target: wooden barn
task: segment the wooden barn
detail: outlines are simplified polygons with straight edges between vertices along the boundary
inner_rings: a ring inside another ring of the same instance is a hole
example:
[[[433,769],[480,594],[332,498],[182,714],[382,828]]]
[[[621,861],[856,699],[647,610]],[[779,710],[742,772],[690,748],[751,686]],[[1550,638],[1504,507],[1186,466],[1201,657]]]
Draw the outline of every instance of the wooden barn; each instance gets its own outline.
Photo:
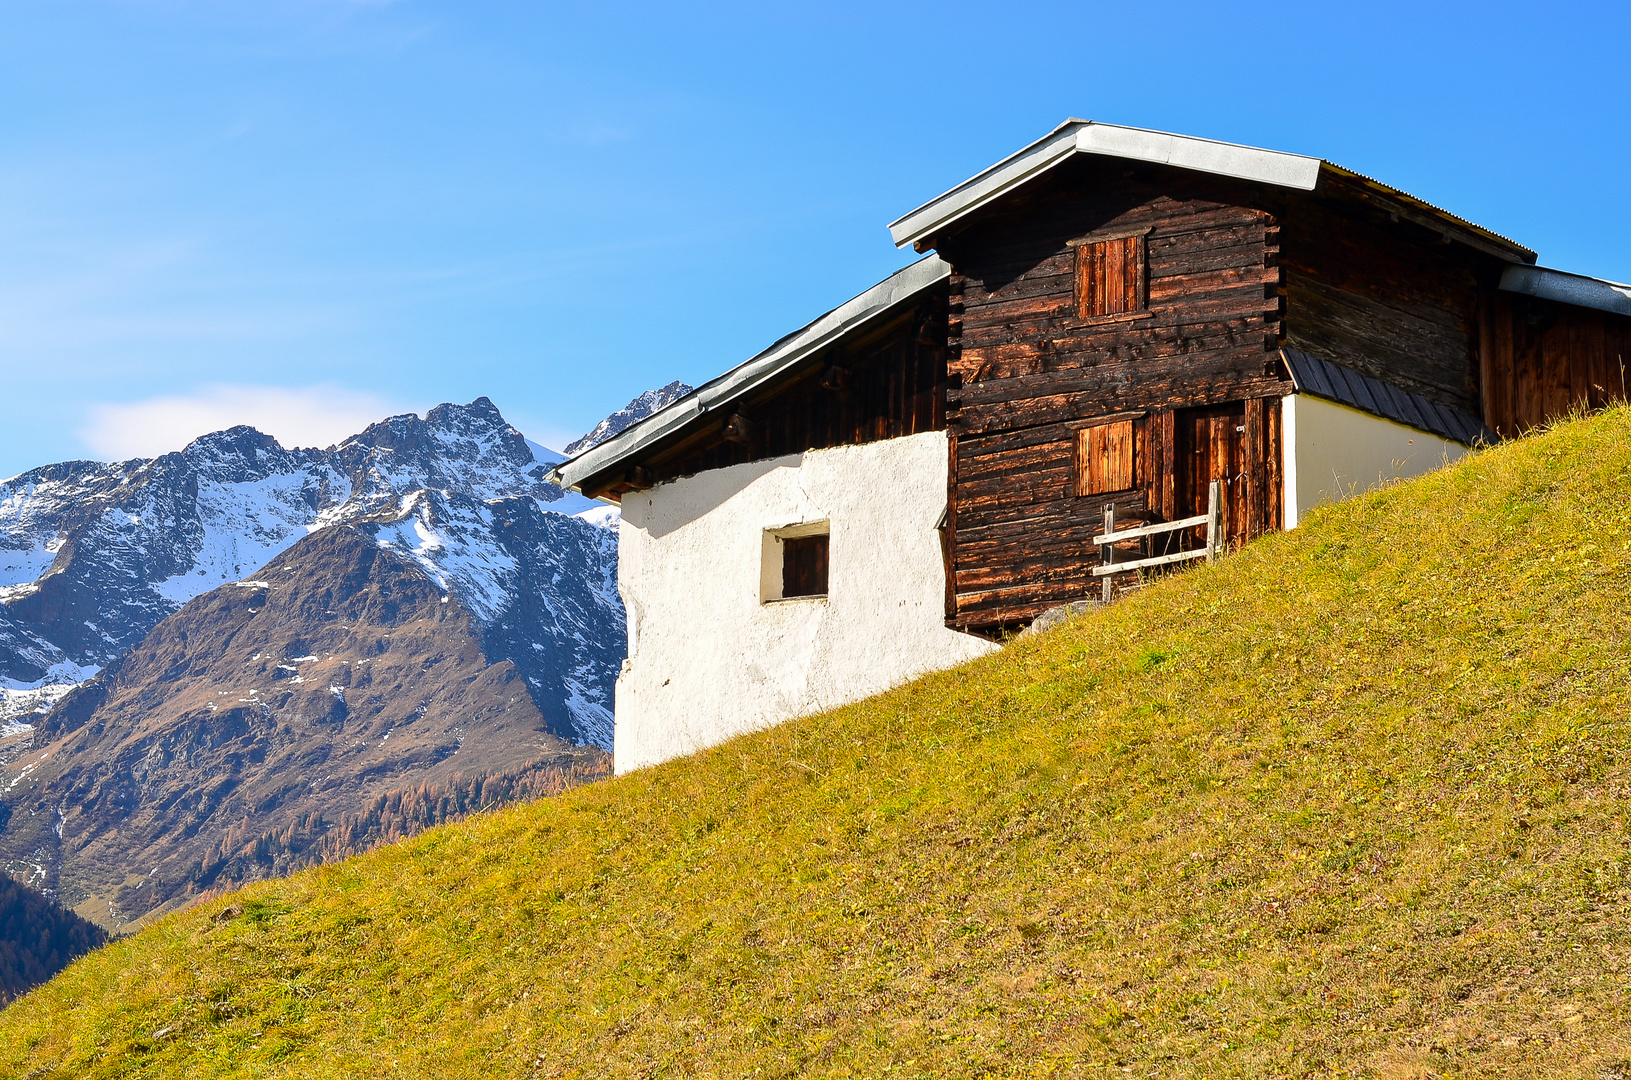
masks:
[[[1535,252],[1439,208],[1321,159],[1076,119],[891,224],[895,244],[934,252],[657,414],[558,468],[560,483],[623,506],[621,586],[630,612],[630,652],[617,703],[619,769],[631,768],[961,661],[1056,605],[1101,595],[1108,558],[1117,563],[1192,552],[1200,529],[1160,530],[1160,524],[1213,518],[1216,544],[1227,547],[1295,523],[1311,506],[1438,466],[1479,443],[1514,435],[1568,411],[1626,397],[1625,357],[1631,353],[1631,287],[1535,266]]]

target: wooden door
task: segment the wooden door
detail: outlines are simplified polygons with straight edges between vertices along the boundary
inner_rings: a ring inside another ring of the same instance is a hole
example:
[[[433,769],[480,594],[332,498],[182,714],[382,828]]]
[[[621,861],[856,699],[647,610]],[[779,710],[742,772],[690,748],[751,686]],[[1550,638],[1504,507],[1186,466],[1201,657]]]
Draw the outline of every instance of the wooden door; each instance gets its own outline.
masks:
[[[1223,482],[1223,533],[1229,548],[1283,526],[1280,403],[1277,399],[1255,399],[1202,409],[1178,410],[1175,415],[1174,458],[1175,519],[1206,512],[1210,481],[1215,479]]]
[[[1176,416],[1176,476],[1177,518],[1206,513],[1210,481],[1223,481],[1223,532],[1230,549],[1247,540],[1246,425],[1245,402],[1234,402],[1216,407],[1180,410]],[[1187,541],[1186,547],[1199,546],[1204,540],[1198,534]]]

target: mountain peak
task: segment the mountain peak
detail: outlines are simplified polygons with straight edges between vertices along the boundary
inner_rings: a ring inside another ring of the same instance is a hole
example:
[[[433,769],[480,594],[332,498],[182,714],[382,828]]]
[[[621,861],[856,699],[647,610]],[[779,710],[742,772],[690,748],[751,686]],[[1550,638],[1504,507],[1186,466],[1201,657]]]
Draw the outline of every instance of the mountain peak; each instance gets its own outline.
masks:
[[[226,429],[206,434],[195,439],[176,455],[201,471],[222,480],[239,481],[264,475],[270,462],[274,467],[290,458],[290,453],[273,437],[247,425],[239,425]],[[171,455],[163,455],[159,460],[171,459]]]
[[[592,430],[566,447],[564,453],[569,459],[614,436],[633,424],[659,411],[694,389],[689,385],[677,380],[659,389],[646,391],[632,400],[624,407],[606,418]]]
[[[474,425],[483,425],[490,428],[509,428],[508,424],[494,403],[487,396],[481,396],[465,405],[443,403],[432,408],[426,415],[426,422],[433,427],[466,427]]]

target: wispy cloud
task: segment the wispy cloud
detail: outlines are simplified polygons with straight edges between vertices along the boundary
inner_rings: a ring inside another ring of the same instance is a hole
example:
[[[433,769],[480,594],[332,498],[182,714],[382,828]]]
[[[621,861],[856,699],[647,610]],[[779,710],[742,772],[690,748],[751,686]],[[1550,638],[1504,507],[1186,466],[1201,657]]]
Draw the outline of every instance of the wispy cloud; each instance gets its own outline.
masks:
[[[285,447],[332,445],[387,416],[406,411],[377,395],[327,383],[295,388],[233,384],[211,384],[184,395],[164,396],[128,403],[99,403],[88,406],[86,423],[76,434],[97,457],[112,460],[154,456],[181,448],[200,435],[238,425],[249,425],[274,437]]]

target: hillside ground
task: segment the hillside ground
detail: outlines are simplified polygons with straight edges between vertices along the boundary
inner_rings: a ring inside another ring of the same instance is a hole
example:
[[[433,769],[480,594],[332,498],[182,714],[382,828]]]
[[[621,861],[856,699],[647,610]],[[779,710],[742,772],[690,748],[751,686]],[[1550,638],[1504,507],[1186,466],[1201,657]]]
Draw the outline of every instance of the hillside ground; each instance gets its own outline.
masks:
[[[99,951],[0,1014],[0,1073],[33,1076],[961,1076],[1232,1077],[1631,1077],[1631,849],[1625,823],[1631,796],[1631,410],[1619,408],[1487,451],[1435,474],[1316,513],[1302,526],[961,669],[645,771],[434,831],[374,853],[202,904]]]

